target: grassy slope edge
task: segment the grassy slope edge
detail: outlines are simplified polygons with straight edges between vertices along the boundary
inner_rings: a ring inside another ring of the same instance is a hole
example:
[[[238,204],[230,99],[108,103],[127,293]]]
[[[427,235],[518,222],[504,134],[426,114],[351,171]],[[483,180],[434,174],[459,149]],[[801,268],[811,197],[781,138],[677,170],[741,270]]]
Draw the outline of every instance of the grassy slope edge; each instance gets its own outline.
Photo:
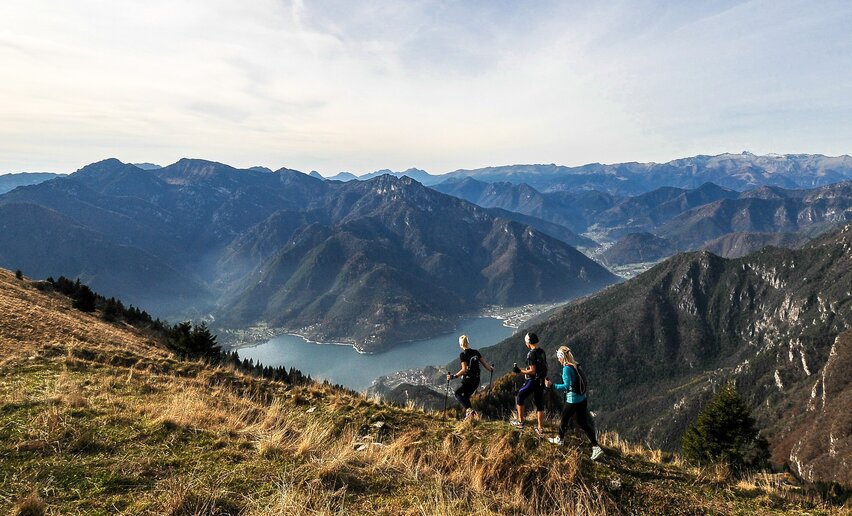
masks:
[[[346,514],[723,513],[833,512],[791,493],[773,478],[758,477],[735,485],[706,471],[688,469],[674,456],[630,446],[611,434],[604,437],[609,453],[598,464],[587,460],[588,445],[576,438],[560,450],[526,432],[519,432],[496,420],[469,424],[443,420],[440,415],[385,405],[323,385],[295,386],[254,378],[227,368],[211,368],[199,362],[179,361],[146,335],[130,327],[111,324],[73,309],[69,299],[40,291],[0,269],[0,512],[44,505],[49,513],[270,514]]]

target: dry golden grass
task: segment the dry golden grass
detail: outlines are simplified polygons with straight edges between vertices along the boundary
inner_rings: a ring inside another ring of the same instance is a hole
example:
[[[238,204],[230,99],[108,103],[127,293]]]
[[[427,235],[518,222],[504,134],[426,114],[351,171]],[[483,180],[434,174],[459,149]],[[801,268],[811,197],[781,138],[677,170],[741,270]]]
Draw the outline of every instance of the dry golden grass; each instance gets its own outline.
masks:
[[[270,497],[263,500],[252,500],[247,508],[246,513],[250,516],[310,515],[348,515],[353,513],[347,511],[345,500],[345,488],[329,489],[318,479],[307,481],[297,478],[293,472],[284,472],[275,482],[275,493]]]
[[[69,377],[67,371],[63,371],[58,378],[56,385],[56,395],[58,400],[72,408],[82,408],[87,405],[87,401],[84,395],[83,390],[80,385]]]
[[[47,507],[43,500],[40,497],[37,492],[33,491],[20,500],[13,506],[10,514],[13,516],[43,516],[47,512]]]
[[[85,346],[90,350],[102,350],[113,354],[118,350],[126,351],[149,358],[169,359],[169,353],[144,335],[130,327],[119,327],[105,322],[92,315],[73,309],[70,301],[62,296],[41,292],[29,282],[16,280],[8,271],[0,270],[0,354],[7,360],[22,356],[32,356],[40,351],[56,346],[66,352],[80,346]]]

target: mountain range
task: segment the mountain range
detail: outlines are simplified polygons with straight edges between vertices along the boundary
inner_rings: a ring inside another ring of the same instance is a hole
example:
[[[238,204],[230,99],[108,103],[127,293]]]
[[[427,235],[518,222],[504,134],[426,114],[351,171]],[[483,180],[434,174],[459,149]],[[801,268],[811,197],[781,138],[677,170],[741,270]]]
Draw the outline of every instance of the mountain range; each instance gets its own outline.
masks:
[[[748,152],[738,154],[702,155],[674,160],[664,163],[635,163],[603,164],[595,163],[574,167],[554,165],[514,165],[455,171],[444,175],[448,180],[469,177],[486,182],[510,182],[516,184],[525,183],[542,192],[594,190],[621,196],[633,196],[666,186],[694,189],[709,182],[738,191],[764,186],[777,186],[787,188],[810,188],[852,179],[852,157],[846,155],[831,157],[815,154],[756,155]]]
[[[732,381],[753,409],[772,446],[772,459],[778,464],[785,464],[806,479],[849,483],[849,460],[852,441],[849,431],[850,397],[852,389],[847,372],[852,332],[852,223],[815,239],[798,250],[767,248],[738,259],[725,259],[704,251],[676,255],[637,277],[562,308],[543,322],[537,323],[482,353],[506,372],[510,363],[524,360],[523,334],[527,331],[537,332],[551,360],[550,371],[558,370],[553,353],[558,346],[568,344],[589,376],[592,409],[597,413],[598,429],[614,429],[632,439],[669,449],[677,449],[683,431],[719,386]]]
[[[218,326],[243,327],[262,322],[315,340],[350,343],[365,351],[377,351],[396,342],[424,337],[453,327],[459,316],[475,314],[491,304],[515,305],[562,300],[590,293],[616,280],[609,272],[565,243],[508,218],[500,218],[485,209],[427,188],[409,178],[383,175],[371,180],[350,182],[323,181],[290,169],[276,170],[238,169],[210,161],[186,159],[165,167],[147,170],[112,159],[92,164],[68,176],[16,189],[0,197],[3,224],[15,230],[4,234],[0,263],[34,276],[60,275],[85,278],[99,292],[151,307],[156,314],[200,317],[211,313]]]
[[[341,172],[333,176],[326,178],[331,181],[347,181],[358,180],[363,181],[373,179],[385,175],[393,176],[398,178],[407,177],[414,179],[420,183],[428,186],[442,181],[446,178],[440,175],[433,175],[423,170],[415,168],[410,168],[401,172],[393,171],[389,169],[383,169],[358,176],[349,172]]]
[[[515,212],[563,228],[563,235],[551,229],[549,234],[591,251],[591,255],[610,265],[657,261],[680,251],[698,250],[709,246],[729,257],[741,256],[759,248],[760,244],[793,246],[803,243],[813,236],[852,219],[852,181],[845,181],[815,188],[794,190],[765,186],[741,192],[706,183],[694,189],[663,187],[635,196],[621,197],[596,191],[543,193],[526,184],[503,182],[487,183],[469,177],[462,179],[451,179],[431,187],[485,207]],[[735,246],[725,245],[725,241],[739,242]],[[606,247],[596,252],[599,243]]]
[[[457,180],[469,177],[485,182],[509,182],[515,184],[527,184],[542,192],[596,190],[622,196],[633,196],[666,186],[693,189],[709,182],[731,189],[740,191],[763,186],[778,186],[791,189],[810,188],[852,179],[852,156],[827,156],[816,154],[777,154],[757,155],[747,152],[738,154],[726,153],[712,156],[702,155],[676,159],[665,163],[646,163],[630,162],[611,164],[592,163],[580,166],[565,166],[553,164],[523,164],[485,167],[477,169],[460,169],[443,174],[431,174],[421,169],[411,168],[401,172],[384,169],[358,176],[349,172],[341,172],[327,179],[339,181],[368,180],[382,175],[409,176],[428,187],[450,179]],[[138,168],[157,169],[159,165],[148,163],[137,163]],[[323,178],[318,173],[312,172],[312,177]]]
[[[527,184],[542,192],[595,190],[620,196],[633,196],[667,186],[689,189],[695,189],[708,182],[730,189],[741,191],[762,186],[777,186],[787,188],[810,188],[852,179],[852,157],[845,155],[833,157],[816,154],[778,154],[756,155],[747,151],[739,154],[727,153],[712,156],[702,155],[677,159],[664,163],[645,163],[631,162],[611,164],[592,163],[580,166],[565,166],[553,164],[524,164],[493,166],[475,169],[460,169],[443,174],[432,174],[414,167],[399,173],[386,169],[359,176],[346,171],[327,178],[340,181],[365,180],[385,174],[412,177],[422,184],[431,186],[447,180],[459,181],[465,178],[471,178],[488,183],[508,182],[514,184]]]

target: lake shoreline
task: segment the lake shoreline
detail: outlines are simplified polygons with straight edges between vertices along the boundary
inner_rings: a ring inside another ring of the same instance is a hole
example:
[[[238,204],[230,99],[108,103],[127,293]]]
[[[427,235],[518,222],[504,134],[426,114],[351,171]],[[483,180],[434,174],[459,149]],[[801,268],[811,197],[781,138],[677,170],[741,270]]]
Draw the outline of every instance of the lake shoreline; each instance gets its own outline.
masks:
[[[379,376],[388,375],[400,370],[424,367],[428,365],[445,363],[458,355],[458,334],[463,333],[470,335],[476,346],[485,346],[497,343],[510,335],[513,331],[504,325],[502,320],[492,317],[475,317],[460,321],[455,329],[426,339],[401,343],[381,353],[367,355],[356,351],[354,347],[345,345],[319,345],[309,342],[301,336],[285,334],[260,343],[254,343],[237,348],[241,359],[250,359],[265,366],[295,368],[315,379],[326,380],[363,393]]]
[[[224,328],[216,330],[220,336],[222,345],[230,351],[237,351],[259,346],[273,339],[287,335],[301,338],[310,344],[322,346],[348,346],[361,355],[380,355],[391,350],[393,346],[387,347],[378,351],[366,351],[354,342],[325,342],[317,341],[297,330],[293,330],[283,327],[271,327],[263,323],[245,328]],[[505,327],[516,329],[525,322],[539,315],[571,301],[562,301],[557,303],[537,304],[529,304],[515,307],[491,306],[477,313],[460,316],[452,328],[439,334],[443,336],[457,331],[462,321],[479,318],[491,318],[500,320]],[[426,337],[396,342],[394,346],[429,340],[435,337]]]

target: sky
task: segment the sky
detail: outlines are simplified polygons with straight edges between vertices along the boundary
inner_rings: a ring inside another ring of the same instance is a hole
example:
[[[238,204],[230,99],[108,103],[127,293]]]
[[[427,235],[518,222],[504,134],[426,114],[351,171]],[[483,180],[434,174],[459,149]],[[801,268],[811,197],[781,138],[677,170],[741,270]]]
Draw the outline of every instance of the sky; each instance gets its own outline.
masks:
[[[203,158],[239,166],[285,167],[329,174],[415,167],[439,174],[457,169],[521,163],[579,165],[592,162],[663,161],[686,156],[727,152],[848,154],[852,146],[852,2],[770,0],[766,1],[474,1],[148,0],[4,0],[0,5],[0,173],[31,171],[69,172],[106,157],[165,165],[184,157]]]

